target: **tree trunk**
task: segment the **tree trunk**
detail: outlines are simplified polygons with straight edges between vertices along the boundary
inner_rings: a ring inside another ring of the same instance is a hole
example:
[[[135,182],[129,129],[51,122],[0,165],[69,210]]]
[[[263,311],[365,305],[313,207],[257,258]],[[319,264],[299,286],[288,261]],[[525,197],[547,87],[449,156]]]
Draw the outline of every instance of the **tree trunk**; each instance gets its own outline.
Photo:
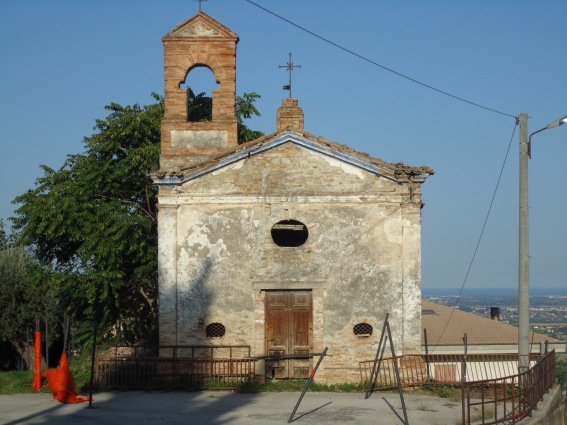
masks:
[[[26,341],[16,340],[18,341],[11,341],[11,343],[23,360],[26,365],[27,370],[35,370],[35,350],[34,343],[29,343]],[[42,355],[41,364],[42,370],[46,370],[46,362],[44,357]]]

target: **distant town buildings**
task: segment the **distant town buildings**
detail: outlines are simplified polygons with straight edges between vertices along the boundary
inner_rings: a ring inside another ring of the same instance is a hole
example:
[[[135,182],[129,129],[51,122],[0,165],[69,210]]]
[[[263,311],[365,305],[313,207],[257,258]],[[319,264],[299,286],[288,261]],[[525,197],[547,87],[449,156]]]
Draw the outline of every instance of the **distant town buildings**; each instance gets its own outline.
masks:
[[[530,296],[530,327],[536,332],[563,341],[567,341],[567,296],[546,295]],[[517,298],[512,296],[499,296],[495,297],[487,296],[462,296],[459,300],[457,296],[448,295],[446,296],[429,296],[424,298],[437,303],[452,307],[458,302],[458,308],[463,311],[474,313],[486,317],[490,317],[490,308],[495,306],[500,308],[500,321],[512,325],[517,326],[518,322],[518,315]]]

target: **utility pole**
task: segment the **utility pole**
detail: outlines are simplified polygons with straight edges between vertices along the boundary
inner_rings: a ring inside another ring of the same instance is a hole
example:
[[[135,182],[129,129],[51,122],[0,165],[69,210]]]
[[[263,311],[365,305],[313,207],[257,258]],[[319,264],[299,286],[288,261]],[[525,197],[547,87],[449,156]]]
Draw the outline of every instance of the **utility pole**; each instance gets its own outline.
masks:
[[[519,195],[519,273],[518,296],[518,314],[519,318],[518,335],[518,355],[519,353],[518,369],[520,373],[528,370],[529,366],[529,354],[530,350],[529,341],[529,240],[528,197],[528,161],[529,157],[528,138],[528,117],[526,113],[519,114],[520,136],[520,158]]]
[[[518,336],[518,351],[519,357],[518,368],[520,373],[528,370],[530,365],[529,360],[530,349],[529,332],[529,246],[528,193],[528,161],[531,156],[531,140],[532,136],[545,130],[560,126],[567,123],[567,115],[530,134],[528,139],[528,117],[526,113],[519,114],[520,136],[520,176],[519,187],[520,191],[519,196],[519,274],[518,297],[518,313],[519,317]]]

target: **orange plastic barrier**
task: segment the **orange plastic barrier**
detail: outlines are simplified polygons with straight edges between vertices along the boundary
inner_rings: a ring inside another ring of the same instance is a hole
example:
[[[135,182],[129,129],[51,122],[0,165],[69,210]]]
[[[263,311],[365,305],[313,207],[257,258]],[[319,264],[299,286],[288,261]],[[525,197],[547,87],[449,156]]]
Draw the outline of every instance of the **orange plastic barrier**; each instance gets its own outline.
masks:
[[[40,390],[42,385],[41,370],[41,332],[35,332],[35,372],[34,379],[32,383],[32,389],[36,391]]]
[[[57,369],[50,369],[46,370],[45,375],[48,381],[48,386],[50,387],[53,397],[60,402],[68,404],[79,403],[89,401],[89,397],[82,397],[77,394],[75,387],[75,383],[69,368],[69,364],[65,351],[62,355]]]

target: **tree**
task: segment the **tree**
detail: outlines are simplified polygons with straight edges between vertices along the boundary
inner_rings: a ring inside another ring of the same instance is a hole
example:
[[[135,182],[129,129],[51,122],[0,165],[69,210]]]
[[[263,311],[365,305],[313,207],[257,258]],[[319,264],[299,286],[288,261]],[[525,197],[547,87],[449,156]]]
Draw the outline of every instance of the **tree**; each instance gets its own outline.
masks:
[[[17,197],[13,202],[21,204],[12,220],[24,243],[31,247],[39,260],[50,267],[49,285],[55,288],[62,307],[72,309],[76,318],[86,324],[74,334],[90,337],[90,325],[87,319],[93,320],[95,309],[102,313],[98,319],[102,340],[114,339],[129,343],[156,335],[157,301],[157,189],[148,178],[148,174],[157,169],[159,159],[160,123],[164,110],[163,98],[154,94],[157,103],[146,106],[122,106],[113,102],[105,108],[111,113],[104,119],[97,120],[93,135],[84,139],[86,153],[70,155],[58,171],[42,165],[44,175],[36,180],[36,187]],[[251,105],[259,95],[245,95],[240,111],[246,119],[259,112]],[[262,133],[251,131],[244,127],[248,136]]]
[[[26,362],[30,361],[33,344],[29,344],[26,337],[26,331],[40,310],[36,304],[37,300],[27,276],[28,270],[33,264],[33,258],[21,247],[6,247],[0,250],[0,340],[9,342]]]
[[[22,360],[31,368],[35,357],[33,339],[33,323],[37,317],[43,318],[51,317],[56,313],[57,305],[53,296],[53,292],[43,284],[43,271],[38,262],[26,248],[17,245],[14,238],[5,234],[2,221],[0,223],[0,342],[8,342],[17,352]],[[2,355],[4,361],[10,361]],[[27,332],[31,329],[32,333]]]
[[[258,110],[254,105],[255,101],[260,98],[259,94],[254,92],[250,93],[244,93],[243,96],[237,96],[236,103],[236,111],[238,122],[238,143],[241,144],[255,139],[264,135],[262,132],[249,129],[244,123],[244,119],[250,119],[253,115],[258,116],[262,116]]]
[[[21,204],[13,221],[25,243],[32,247],[40,260],[54,266],[50,279],[63,305],[71,307],[79,321],[93,316],[94,303],[101,308],[100,328],[106,332],[106,337],[115,336],[126,342],[138,340],[147,335],[155,328],[157,267],[156,204],[156,188],[148,181],[147,174],[157,168],[159,156],[160,123],[163,113],[163,100],[155,94],[156,103],[148,106],[123,106],[113,103],[105,108],[111,112],[105,119],[96,121],[95,134],[84,139],[86,153],[69,156],[62,167],[57,171],[43,165],[44,176],[37,179],[35,188],[16,198],[14,202]],[[89,329],[84,329],[87,336]]]
[[[0,249],[4,249],[7,245],[8,241],[8,237],[4,229],[4,223],[2,219],[0,219]]]
[[[212,120],[212,97],[207,97],[205,92],[202,92],[196,95],[189,86],[187,89],[187,113],[188,121],[195,122],[206,122]]]

